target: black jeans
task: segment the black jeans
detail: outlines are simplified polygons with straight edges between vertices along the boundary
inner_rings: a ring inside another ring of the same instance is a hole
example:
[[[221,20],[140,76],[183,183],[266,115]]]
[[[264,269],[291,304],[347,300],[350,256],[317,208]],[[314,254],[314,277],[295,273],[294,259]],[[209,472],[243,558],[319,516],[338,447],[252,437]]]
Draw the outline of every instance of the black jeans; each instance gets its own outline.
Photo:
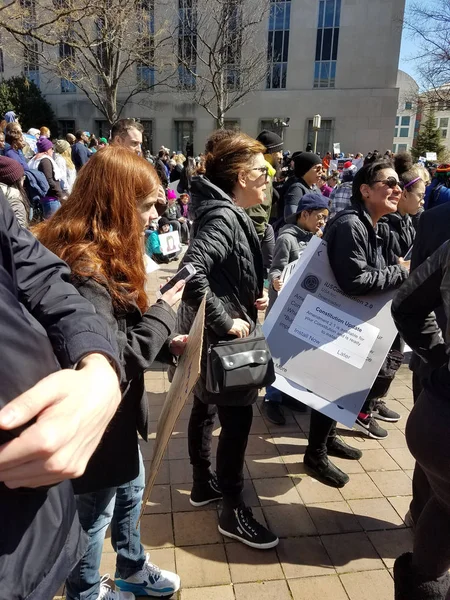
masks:
[[[408,418],[405,435],[409,449],[426,476],[430,486],[430,495],[416,522],[413,556],[413,564],[426,578],[433,579],[442,575],[450,568],[450,403],[448,399],[432,395],[426,390],[421,393]]]
[[[336,436],[336,421],[325,415],[315,410],[312,410],[311,414],[309,438],[307,452],[317,458],[323,458],[327,456],[327,446],[328,440]]]
[[[188,430],[188,442],[190,461],[193,468],[193,476],[194,482],[203,482],[208,481],[211,473],[211,448],[212,434],[216,413],[218,415],[221,426],[216,462],[216,469],[219,485],[223,495],[224,506],[235,507],[242,503],[244,457],[253,418],[253,410],[251,405],[245,406],[218,406],[204,403],[198,398],[194,396],[194,401],[191,413]]]

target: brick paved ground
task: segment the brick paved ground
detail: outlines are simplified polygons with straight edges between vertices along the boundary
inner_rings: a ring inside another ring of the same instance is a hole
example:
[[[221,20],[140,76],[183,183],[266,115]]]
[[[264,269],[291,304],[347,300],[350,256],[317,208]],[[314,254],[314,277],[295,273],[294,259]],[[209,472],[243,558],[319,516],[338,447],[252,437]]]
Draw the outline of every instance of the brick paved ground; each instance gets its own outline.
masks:
[[[217,530],[218,514],[216,505],[196,509],[189,504],[191,477],[187,446],[187,429],[190,405],[184,408],[174,431],[142,524],[142,542],[151,555],[151,560],[163,568],[177,571],[183,586],[176,600],[326,600],[393,600],[392,568],[396,556],[412,548],[412,537],[403,520],[411,498],[411,479],[414,462],[406,446],[404,432],[407,417],[412,405],[411,375],[404,365],[391,388],[388,405],[403,416],[398,424],[387,424],[390,436],[384,441],[370,440],[342,427],[339,434],[348,442],[364,451],[359,462],[334,459],[335,463],[350,475],[350,482],[340,490],[327,487],[305,475],[303,465],[309,422],[309,415],[286,411],[287,425],[279,428],[266,421],[260,410],[260,402],[254,406],[254,419],[246,456],[245,483],[245,498],[257,517],[267,524],[280,538],[280,545],[272,551],[258,551],[224,538]],[[169,385],[165,373],[149,372],[146,377],[151,419],[149,444],[141,443],[144,459],[150,460],[157,421]],[[108,537],[105,543],[101,571],[114,574],[115,557]],[[176,265],[158,271],[158,279],[166,278]],[[149,291],[154,292],[158,285],[154,276]],[[218,426],[214,433],[217,443]]]

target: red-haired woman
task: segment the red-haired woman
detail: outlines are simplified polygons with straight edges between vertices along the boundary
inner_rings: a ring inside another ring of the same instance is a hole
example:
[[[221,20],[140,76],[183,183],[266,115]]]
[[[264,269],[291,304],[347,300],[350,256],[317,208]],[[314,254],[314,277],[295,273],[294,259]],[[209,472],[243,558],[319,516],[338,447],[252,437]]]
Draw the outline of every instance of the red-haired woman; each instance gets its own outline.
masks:
[[[123,367],[123,398],[120,406],[83,476],[73,481],[81,524],[90,537],[87,551],[67,581],[67,600],[132,600],[134,591],[142,595],[168,596],[178,590],[180,582],[176,574],[160,570],[149,562],[140,541],[140,531],[136,528],[145,480],[142,458],[138,446],[137,431],[147,440],[148,408],[144,385],[144,374],[158,355],[182,352],[183,340],[168,341],[175,324],[175,315],[170,307],[180,298],[182,285],[176,286],[150,308],[145,290],[144,243],[143,231],[149,219],[157,217],[155,206],[159,183],[156,171],[148,162],[123,147],[110,146],[95,154],[78,174],[70,199],[53,217],[36,228],[36,233],[42,243],[70,265],[74,284],[82,295],[93,303],[97,312],[105,318],[116,338]],[[99,569],[105,532],[111,522],[112,542],[117,554],[116,585],[121,591],[112,591],[100,578]]]

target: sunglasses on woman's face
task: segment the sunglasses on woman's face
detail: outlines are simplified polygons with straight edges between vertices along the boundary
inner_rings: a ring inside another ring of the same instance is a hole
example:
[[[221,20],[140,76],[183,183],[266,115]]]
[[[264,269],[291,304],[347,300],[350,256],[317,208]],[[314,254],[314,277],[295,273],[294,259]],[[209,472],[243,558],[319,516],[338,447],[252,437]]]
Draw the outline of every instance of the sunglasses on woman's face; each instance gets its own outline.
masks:
[[[267,166],[263,166],[265,167],[257,167],[250,169],[253,171],[258,171],[263,175],[266,177],[268,176],[268,172],[269,170]]]
[[[400,182],[393,176],[391,176],[384,180],[374,180],[373,184],[377,183],[381,183],[388,186],[389,188],[393,189],[397,186],[400,186]]]

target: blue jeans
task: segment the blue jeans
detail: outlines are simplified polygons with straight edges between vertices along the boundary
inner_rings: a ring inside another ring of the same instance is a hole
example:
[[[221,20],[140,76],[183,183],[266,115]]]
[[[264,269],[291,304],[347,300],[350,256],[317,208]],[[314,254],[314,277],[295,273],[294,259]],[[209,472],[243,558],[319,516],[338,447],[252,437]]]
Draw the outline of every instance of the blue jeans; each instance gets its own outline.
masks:
[[[117,555],[116,564],[116,576],[125,579],[137,572],[143,567],[146,559],[144,549],[140,542],[140,528],[135,528],[139,517],[145,481],[145,472],[141,453],[139,452],[140,467],[138,476],[132,481],[118,487],[108,488],[92,493],[81,494],[77,496],[79,519],[82,526],[89,536],[89,542],[84,556],[71,573],[66,582],[66,600],[96,600],[99,594],[100,586],[100,575],[99,571],[106,530],[111,522],[111,539],[113,547]]]
[[[266,387],[266,392],[265,396],[266,400],[272,402],[279,403],[281,404],[283,399],[282,394],[282,392],[276,388],[270,385]]]
[[[60,207],[61,209],[61,205],[60,201],[55,199],[56,200],[52,200],[46,201],[41,202],[43,213],[44,220],[45,219],[49,219]]]

